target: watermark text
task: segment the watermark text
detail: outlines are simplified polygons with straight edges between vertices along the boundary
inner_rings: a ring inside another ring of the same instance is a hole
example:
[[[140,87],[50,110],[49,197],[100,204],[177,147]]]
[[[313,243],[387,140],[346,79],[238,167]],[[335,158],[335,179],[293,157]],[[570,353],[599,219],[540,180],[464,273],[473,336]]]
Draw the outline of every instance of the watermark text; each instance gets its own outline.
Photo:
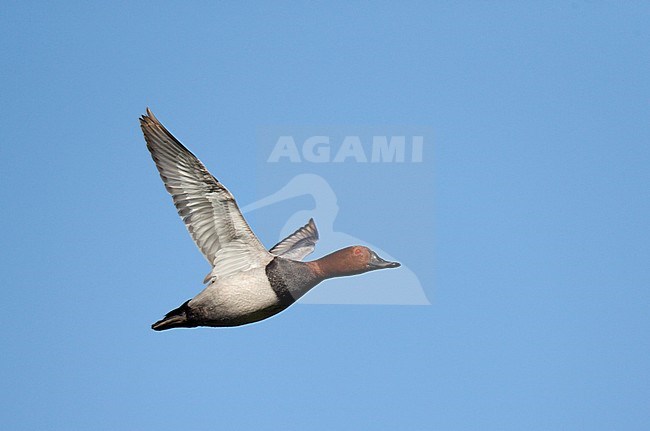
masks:
[[[374,136],[364,142],[359,136],[353,135],[346,136],[339,142],[332,142],[329,136],[312,136],[307,138],[302,142],[297,142],[292,135],[285,135],[278,138],[274,147],[266,162],[272,163],[287,161],[294,163],[308,162],[313,163],[342,163],[346,162],[367,163],[420,163],[423,159],[423,146],[424,140],[423,136]]]

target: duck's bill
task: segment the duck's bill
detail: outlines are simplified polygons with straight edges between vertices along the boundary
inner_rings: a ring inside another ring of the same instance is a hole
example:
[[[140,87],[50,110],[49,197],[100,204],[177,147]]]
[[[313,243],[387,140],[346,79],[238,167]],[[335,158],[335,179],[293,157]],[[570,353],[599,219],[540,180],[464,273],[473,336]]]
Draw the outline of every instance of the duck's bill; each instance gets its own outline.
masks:
[[[373,269],[396,268],[402,265],[398,262],[388,261],[383,259],[373,252],[370,259],[369,266]]]

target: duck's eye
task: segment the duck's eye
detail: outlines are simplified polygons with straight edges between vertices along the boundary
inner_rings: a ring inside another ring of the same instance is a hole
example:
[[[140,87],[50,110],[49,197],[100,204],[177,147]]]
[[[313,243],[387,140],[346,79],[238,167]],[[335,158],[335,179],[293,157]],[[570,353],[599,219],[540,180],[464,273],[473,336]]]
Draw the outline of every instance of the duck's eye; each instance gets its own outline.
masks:
[[[354,249],[353,253],[356,255],[360,255],[362,253],[361,249],[357,247],[357,248]]]

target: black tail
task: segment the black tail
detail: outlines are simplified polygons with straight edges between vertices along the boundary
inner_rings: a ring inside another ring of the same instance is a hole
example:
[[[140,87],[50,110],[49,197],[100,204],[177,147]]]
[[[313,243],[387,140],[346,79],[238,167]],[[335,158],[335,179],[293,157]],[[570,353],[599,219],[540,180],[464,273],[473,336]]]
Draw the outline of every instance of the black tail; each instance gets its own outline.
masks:
[[[163,319],[151,325],[153,330],[160,331],[178,327],[196,327],[197,325],[192,323],[189,316],[190,309],[188,305],[190,301],[188,300],[179,307],[167,313]]]

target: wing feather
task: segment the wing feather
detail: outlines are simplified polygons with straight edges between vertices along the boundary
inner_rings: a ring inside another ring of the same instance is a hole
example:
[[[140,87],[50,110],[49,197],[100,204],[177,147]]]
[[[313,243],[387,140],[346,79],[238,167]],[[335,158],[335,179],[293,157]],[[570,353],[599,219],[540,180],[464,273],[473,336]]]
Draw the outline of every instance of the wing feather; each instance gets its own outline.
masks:
[[[301,260],[311,253],[312,253],[319,238],[318,232],[314,220],[310,219],[306,225],[300,228],[270,249],[271,254],[285,258],[295,260]]]
[[[149,150],[167,190],[171,195],[179,214],[196,244],[213,268],[210,276],[218,278],[226,277],[237,272],[266,265],[272,257],[266,250],[251,230],[241,213],[232,194],[214,177],[210,174],[202,163],[165,128],[147,107],[147,113],[140,118],[141,127]]]

